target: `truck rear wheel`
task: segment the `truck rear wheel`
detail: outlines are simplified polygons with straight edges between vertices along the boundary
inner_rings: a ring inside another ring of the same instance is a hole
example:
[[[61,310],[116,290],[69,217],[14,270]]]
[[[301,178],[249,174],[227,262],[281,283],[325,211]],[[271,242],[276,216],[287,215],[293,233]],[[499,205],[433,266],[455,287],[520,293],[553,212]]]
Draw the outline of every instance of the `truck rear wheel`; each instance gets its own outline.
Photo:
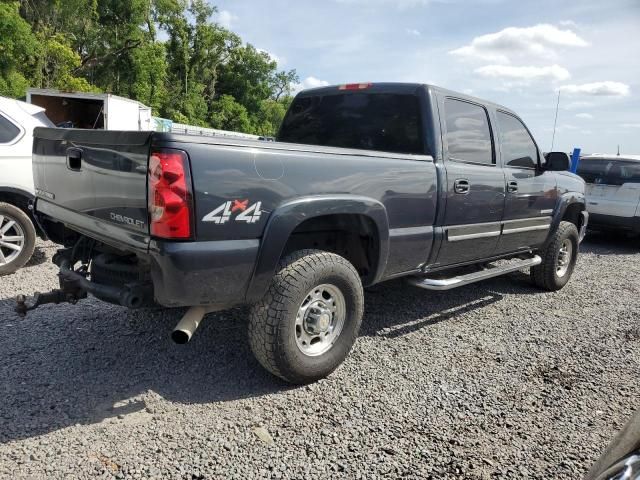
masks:
[[[14,272],[27,263],[33,254],[35,247],[36,234],[34,226],[29,217],[23,210],[11,204],[5,203],[0,203],[0,275],[6,275]]]
[[[257,359],[267,370],[291,383],[300,384],[309,383],[325,377],[335,370],[345,359],[355,341],[361,324],[364,306],[363,290],[359,275],[351,263],[339,255],[317,250],[301,250],[288,256],[281,261],[269,289],[261,301],[252,308],[249,329],[249,339],[252,350]]]
[[[562,221],[551,240],[545,248],[539,252],[542,258],[542,264],[531,268],[531,277],[533,281],[538,287],[551,291],[555,291],[563,288],[569,280],[573,272],[577,260],[579,243],[579,235],[576,226],[570,222]]]

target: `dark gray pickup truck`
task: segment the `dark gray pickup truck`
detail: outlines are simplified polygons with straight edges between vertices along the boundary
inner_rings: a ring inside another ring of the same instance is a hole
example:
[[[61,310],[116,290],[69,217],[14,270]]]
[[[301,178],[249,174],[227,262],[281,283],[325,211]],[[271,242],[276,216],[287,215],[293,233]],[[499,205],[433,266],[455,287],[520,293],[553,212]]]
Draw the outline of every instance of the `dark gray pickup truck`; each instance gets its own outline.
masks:
[[[248,339],[257,358],[266,369],[292,383],[306,383],[327,375],[345,359],[358,333],[363,314],[363,287],[402,276],[413,286],[435,290],[444,290],[529,267],[533,283],[546,290],[562,289],[571,276],[587,220],[583,180],[569,172],[566,153],[543,155],[521,119],[508,108],[425,84],[353,84],[310,90],[299,94],[292,103],[275,142],[184,136],[165,133],[36,129],[33,153],[37,219],[52,240],[64,246],[53,259],[60,268],[61,288],[28,301],[19,297],[18,308],[22,313],[43,303],[75,302],[90,293],[100,299],[133,308],[155,305],[189,308],[172,334],[177,342],[187,342],[207,312],[243,304],[252,305]]]

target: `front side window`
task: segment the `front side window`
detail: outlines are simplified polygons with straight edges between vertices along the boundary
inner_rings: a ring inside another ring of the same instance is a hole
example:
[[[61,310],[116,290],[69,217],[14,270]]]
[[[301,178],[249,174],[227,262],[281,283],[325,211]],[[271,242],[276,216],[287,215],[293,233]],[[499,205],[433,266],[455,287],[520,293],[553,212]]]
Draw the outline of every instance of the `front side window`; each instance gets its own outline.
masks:
[[[620,161],[620,176],[618,184],[635,183],[640,183],[640,162],[634,161]]]
[[[0,144],[4,143],[8,143],[16,139],[20,133],[20,129],[10,121],[2,115],[0,113]]]
[[[503,165],[511,167],[526,168],[536,168],[538,163],[538,150],[531,136],[521,121],[514,116],[497,111],[497,122],[503,161]]]
[[[614,160],[609,167],[603,180],[603,183],[610,185],[622,185],[630,183],[640,183],[640,162]]]
[[[444,103],[445,107],[446,143],[448,147],[448,156],[450,160],[490,165],[494,164],[494,160],[489,122],[486,110],[481,106],[458,100],[447,98]]]

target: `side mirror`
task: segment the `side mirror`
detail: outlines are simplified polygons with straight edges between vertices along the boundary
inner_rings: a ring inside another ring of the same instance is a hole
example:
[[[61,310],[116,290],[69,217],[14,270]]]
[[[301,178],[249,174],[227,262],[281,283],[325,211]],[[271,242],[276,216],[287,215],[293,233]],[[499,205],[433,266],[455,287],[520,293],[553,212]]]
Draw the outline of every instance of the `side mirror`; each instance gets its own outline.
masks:
[[[546,162],[545,169],[549,171],[569,171],[571,166],[570,158],[566,153],[562,152],[550,152],[545,155]]]

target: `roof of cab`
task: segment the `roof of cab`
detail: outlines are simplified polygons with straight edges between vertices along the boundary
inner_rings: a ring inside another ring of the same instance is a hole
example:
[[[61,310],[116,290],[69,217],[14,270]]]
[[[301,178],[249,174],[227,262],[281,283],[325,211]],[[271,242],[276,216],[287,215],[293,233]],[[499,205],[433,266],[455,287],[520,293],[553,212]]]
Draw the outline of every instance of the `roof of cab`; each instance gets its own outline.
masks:
[[[367,82],[348,84],[349,85],[366,85],[366,87],[360,89],[348,90],[340,89],[345,84],[319,87],[302,91],[297,95],[302,97],[310,95],[321,95],[342,94],[350,92],[360,92],[385,93],[408,94],[415,94],[417,90],[422,89],[433,92],[437,92],[443,95],[457,98],[481,104],[505,111],[517,115],[510,109],[497,103],[462,93],[429,84],[396,82],[379,82],[371,83]]]
[[[615,160],[636,161],[640,161],[640,155],[627,155],[611,154],[595,153],[590,154],[581,155],[581,159],[600,159],[604,161]]]

